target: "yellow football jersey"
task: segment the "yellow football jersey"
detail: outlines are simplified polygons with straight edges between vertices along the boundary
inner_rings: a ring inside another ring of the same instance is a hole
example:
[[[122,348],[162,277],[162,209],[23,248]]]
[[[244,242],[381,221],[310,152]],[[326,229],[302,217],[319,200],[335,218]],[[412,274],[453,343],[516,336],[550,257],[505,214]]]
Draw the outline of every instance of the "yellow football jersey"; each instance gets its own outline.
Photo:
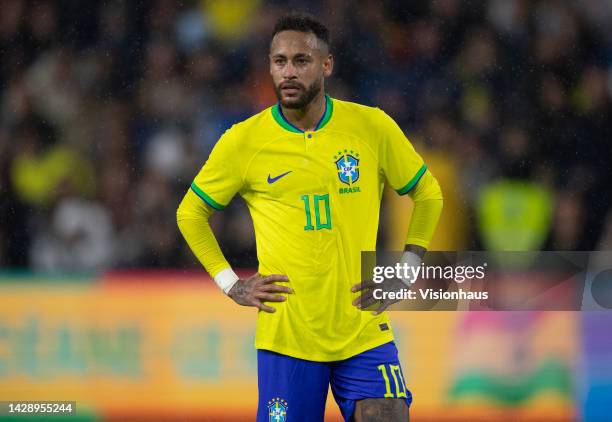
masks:
[[[376,316],[353,306],[352,302],[360,293],[351,293],[351,287],[361,281],[360,251],[375,251],[381,199],[385,181],[400,194],[409,193],[426,170],[423,161],[396,123],[380,109],[326,97],[326,111],[314,131],[301,131],[285,119],[278,104],[230,128],[220,139],[191,186],[192,190],[210,206],[221,211],[237,192],[244,198],[253,218],[260,274],[286,274],[293,292],[285,302],[275,303],[276,313],[258,312],[255,347],[299,358],[317,361],[342,360],[392,340],[393,333],[386,313]]]

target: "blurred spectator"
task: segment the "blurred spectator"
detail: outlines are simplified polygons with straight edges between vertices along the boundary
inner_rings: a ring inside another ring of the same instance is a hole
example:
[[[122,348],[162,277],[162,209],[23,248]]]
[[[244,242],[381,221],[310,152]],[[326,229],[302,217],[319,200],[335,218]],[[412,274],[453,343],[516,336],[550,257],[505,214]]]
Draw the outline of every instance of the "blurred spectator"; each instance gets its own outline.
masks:
[[[537,250],[542,248],[550,230],[551,210],[553,204],[551,196],[545,187],[535,182],[512,180],[500,180],[484,186],[477,204],[479,231],[483,244],[487,249],[497,251],[522,251]]]
[[[295,10],[316,13],[331,27],[335,69],[327,90],[339,98],[380,106],[398,121],[440,179],[447,201],[435,248],[534,248],[585,249],[610,246],[602,235],[610,220],[612,202],[609,136],[612,131],[612,34],[609,24],[612,8],[606,0],[583,0],[575,2],[509,0],[380,2],[333,0],[280,2],[273,0],[207,1],[96,1],[85,4],[65,0],[36,2],[0,0],[0,265],[60,269],[94,269],[118,266],[198,266],[175,228],[174,214],[177,204],[224,129],[275,102],[268,73],[267,51],[274,20],[282,13]],[[223,213],[216,213],[211,223],[234,265],[254,265],[256,258],[250,218],[243,201],[236,201]],[[401,238],[411,204],[389,199],[383,210],[383,235],[391,246]]]
[[[47,206],[55,199],[56,191],[62,183],[69,181],[79,196],[87,196],[92,194],[94,185],[93,171],[87,160],[65,144],[57,143],[54,130],[41,119],[33,116],[31,121],[26,122],[16,129],[14,136],[16,151],[10,168],[12,185],[15,193],[22,202],[36,206]]]
[[[107,211],[100,204],[68,195],[58,203],[50,219],[51,225],[41,230],[34,241],[31,254],[32,265],[36,270],[56,271],[61,270],[74,271],[97,270],[106,268],[112,264],[113,242],[112,225]]]
[[[556,199],[556,206],[554,210],[551,245],[550,249],[557,250],[580,250],[584,249],[583,239],[584,227],[584,206],[580,197],[570,192],[561,192]]]

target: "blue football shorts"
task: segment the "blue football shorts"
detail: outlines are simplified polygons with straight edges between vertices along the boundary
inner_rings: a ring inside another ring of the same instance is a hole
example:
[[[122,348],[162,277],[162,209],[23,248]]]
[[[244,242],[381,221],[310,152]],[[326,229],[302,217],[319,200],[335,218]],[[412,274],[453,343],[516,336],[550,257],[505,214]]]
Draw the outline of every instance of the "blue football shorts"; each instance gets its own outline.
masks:
[[[403,398],[409,407],[412,401],[412,395],[406,386],[395,343],[391,341],[342,361],[328,362],[317,362],[300,359],[265,350],[258,350],[258,377],[259,399],[257,415],[257,422],[297,422],[301,421],[316,422],[323,421],[328,390],[330,383],[334,398],[338,405],[345,420],[349,421],[354,413],[356,401],[368,398]]]

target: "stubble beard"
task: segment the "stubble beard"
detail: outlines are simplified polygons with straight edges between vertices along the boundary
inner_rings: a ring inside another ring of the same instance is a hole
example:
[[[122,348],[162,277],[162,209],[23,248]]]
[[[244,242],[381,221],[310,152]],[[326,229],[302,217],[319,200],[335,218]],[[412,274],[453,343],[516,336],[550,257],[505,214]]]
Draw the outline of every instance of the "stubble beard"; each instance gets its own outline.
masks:
[[[322,78],[317,80],[316,80],[309,86],[304,89],[301,94],[297,98],[290,101],[283,101],[282,96],[281,90],[279,86],[275,86],[275,90],[277,98],[280,103],[284,108],[289,109],[303,109],[307,107],[315,98],[320,91],[322,86]]]

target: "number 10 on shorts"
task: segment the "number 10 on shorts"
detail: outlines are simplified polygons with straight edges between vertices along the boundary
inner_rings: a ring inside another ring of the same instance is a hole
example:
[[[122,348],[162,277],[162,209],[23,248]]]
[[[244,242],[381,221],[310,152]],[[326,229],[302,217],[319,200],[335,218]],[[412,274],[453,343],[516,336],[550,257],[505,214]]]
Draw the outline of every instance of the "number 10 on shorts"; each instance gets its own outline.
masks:
[[[386,391],[384,397],[385,398],[406,398],[406,388],[404,380],[399,365],[391,365],[393,364],[386,365],[380,364],[377,368],[381,371],[385,384]],[[391,389],[391,385],[387,370],[387,367],[393,378],[395,386],[395,396]]]

